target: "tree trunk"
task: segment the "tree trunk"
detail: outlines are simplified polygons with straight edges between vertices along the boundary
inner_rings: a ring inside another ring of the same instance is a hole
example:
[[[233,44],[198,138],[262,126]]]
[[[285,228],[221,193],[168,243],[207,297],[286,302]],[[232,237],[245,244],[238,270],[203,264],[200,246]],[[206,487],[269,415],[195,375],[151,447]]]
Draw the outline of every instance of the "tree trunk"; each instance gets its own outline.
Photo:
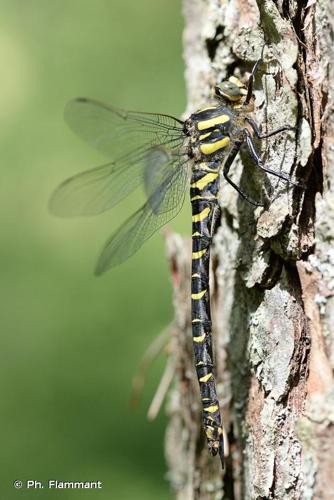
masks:
[[[288,123],[297,127],[296,133],[283,133],[258,144],[266,166],[303,180],[308,188],[304,191],[273,176],[260,174],[244,150],[235,162],[233,178],[253,199],[264,200],[265,208],[254,208],[241,199],[232,188],[224,183],[221,190],[222,221],[214,242],[212,270],[214,337],[218,387],[227,439],[227,462],[223,480],[219,460],[209,457],[200,426],[200,406],[197,381],[192,361],[190,298],[190,242],[174,234],[167,237],[167,249],[172,271],[176,314],[173,354],[176,360],[176,382],[169,399],[166,450],[170,480],[178,499],[334,499],[334,393],[333,376],[334,354],[334,196],[334,119],[332,114],[334,93],[333,62],[333,29],[334,9],[332,0],[304,1],[282,0],[184,0],[186,76],[189,102],[187,114],[210,102],[213,85],[232,74],[245,78],[266,43],[264,61],[255,84],[256,107],[254,117],[264,132]]]

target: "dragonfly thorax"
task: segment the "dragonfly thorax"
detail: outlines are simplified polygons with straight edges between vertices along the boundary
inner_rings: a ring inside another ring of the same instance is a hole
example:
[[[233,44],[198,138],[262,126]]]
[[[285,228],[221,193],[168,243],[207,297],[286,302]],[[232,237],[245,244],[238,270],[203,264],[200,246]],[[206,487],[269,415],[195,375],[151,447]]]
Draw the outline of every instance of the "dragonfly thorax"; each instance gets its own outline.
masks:
[[[230,143],[230,138],[231,126],[233,129],[233,123],[234,115],[230,110],[223,106],[219,105],[212,105],[212,106],[202,109],[191,115],[189,119],[185,122],[185,132],[190,138],[190,156],[197,161],[204,161],[208,158],[220,158],[224,156]]]

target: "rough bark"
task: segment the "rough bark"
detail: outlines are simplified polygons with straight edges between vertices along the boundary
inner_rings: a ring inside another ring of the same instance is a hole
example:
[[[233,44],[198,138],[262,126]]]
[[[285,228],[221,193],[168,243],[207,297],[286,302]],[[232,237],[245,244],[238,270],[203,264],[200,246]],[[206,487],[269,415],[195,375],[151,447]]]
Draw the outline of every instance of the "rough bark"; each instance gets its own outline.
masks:
[[[184,46],[189,104],[187,114],[210,101],[213,84],[231,74],[244,78],[260,54],[264,41],[269,45],[255,88],[256,104],[255,117],[262,130],[270,130],[286,123],[297,126],[296,134],[283,134],[258,144],[267,166],[304,180],[307,186],[305,191],[258,172],[244,151],[235,163],[234,178],[253,199],[266,199],[265,208],[254,209],[238,197],[230,187],[224,184],[221,191],[222,221],[215,239],[212,278],[213,283],[214,333],[218,386],[228,440],[228,459],[223,481],[219,461],[209,457],[201,431],[197,381],[192,364],[190,309],[190,242],[176,235],[167,237],[168,256],[171,263],[176,313],[173,352],[176,362],[176,380],[168,404],[169,423],[166,442],[169,477],[178,499],[313,499],[334,499],[334,392],[333,377],[334,355],[334,195],[334,122],[333,27],[334,11],[331,0],[305,1],[281,0],[184,0],[185,27]]]

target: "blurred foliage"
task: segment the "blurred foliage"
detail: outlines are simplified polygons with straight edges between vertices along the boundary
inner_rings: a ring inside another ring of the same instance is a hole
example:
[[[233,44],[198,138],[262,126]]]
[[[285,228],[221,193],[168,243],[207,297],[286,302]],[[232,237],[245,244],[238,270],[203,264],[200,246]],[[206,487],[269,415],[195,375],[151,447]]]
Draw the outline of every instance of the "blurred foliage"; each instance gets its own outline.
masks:
[[[157,385],[165,361],[163,356],[153,364],[140,409],[134,413],[128,409],[131,380],[144,350],[172,318],[171,292],[162,236],[157,234],[135,257],[98,280],[92,273],[98,252],[113,230],[138,206],[141,196],[137,193],[111,212],[95,218],[69,220],[53,218],[47,211],[48,198],[57,184],[70,175],[104,162],[104,158],[84,144],[67,129],[62,116],[64,105],[70,98],[80,95],[94,97],[124,108],[165,112],[179,117],[185,106],[181,44],[182,29],[181,0],[147,0],[57,0],[53,2],[38,0],[4,0],[1,4],[0,54],[2,63],[0,100],[1,150],[1,279],[0,290],[1,312],[1,381],[2,389],[0,498],[59,498],[66,500],[83,496],[92,499],[171,499],[164,473],[163,445],[165,420],[163,414],[153,423],[146,422],[145,413]],[[104,489],[85,493],[70,490],[15,490],[12,485],[14,479],[102,481]],[[188,207],[172,225],[178,230],[187,231]]]

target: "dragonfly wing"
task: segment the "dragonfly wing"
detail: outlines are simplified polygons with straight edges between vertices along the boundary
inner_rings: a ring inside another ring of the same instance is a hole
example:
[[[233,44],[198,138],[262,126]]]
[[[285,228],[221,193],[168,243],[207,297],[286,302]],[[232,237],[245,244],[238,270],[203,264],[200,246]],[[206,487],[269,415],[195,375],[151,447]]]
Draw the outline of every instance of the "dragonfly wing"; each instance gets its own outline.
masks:
[[[182,207],[183,204],[188,175],[187,160],[178,166],[164,180],[143,206],[125,222],[118,231],[115,232],[107,242],[101,254],[97,264],[95,272],[99,275],[111,268],[120,264],[136,252],[137,252],[144,242],[149,238],[161,227],[176,216]]]
[[[69,102],[65,108],[65,119],[72,130],[83,139],[106,155],[116,160],[133,152],[145,152],[150,145],[163,145],[172,149],[179,147],[182,143],[184,138],[183,131],[183,123],[172,116],[160,114],[128,111],[112,107],[95,100],[84,98],[78,98]]]
[[[76,175],[68,179],[57,188],[50,201],[50,209],[52,213],[62,216],[95,215],[110,209],[142,183],[149,199],[172,166],[178,151],[182,150],[185,139],[181,122],[172,117],[165,115],[125,111],[110,107],[97,101],[86,99],[76,99],[69,102],[65,110],[65,118],[73,130],[85,140],[110,156],[116,158],[113,162]]]
[[[58,216],[65,217],[69,217],[85,215],[96,215],[110,209],[140,185],[143,180],[143,173],[144,165],[138,162],[133,163],[129,162],[124,168],[123,162],[117,163],[113,162],[87,171],[76,175],[66,180],[57,187],[52,196],[49,203],[49,208],[52,213]]]

